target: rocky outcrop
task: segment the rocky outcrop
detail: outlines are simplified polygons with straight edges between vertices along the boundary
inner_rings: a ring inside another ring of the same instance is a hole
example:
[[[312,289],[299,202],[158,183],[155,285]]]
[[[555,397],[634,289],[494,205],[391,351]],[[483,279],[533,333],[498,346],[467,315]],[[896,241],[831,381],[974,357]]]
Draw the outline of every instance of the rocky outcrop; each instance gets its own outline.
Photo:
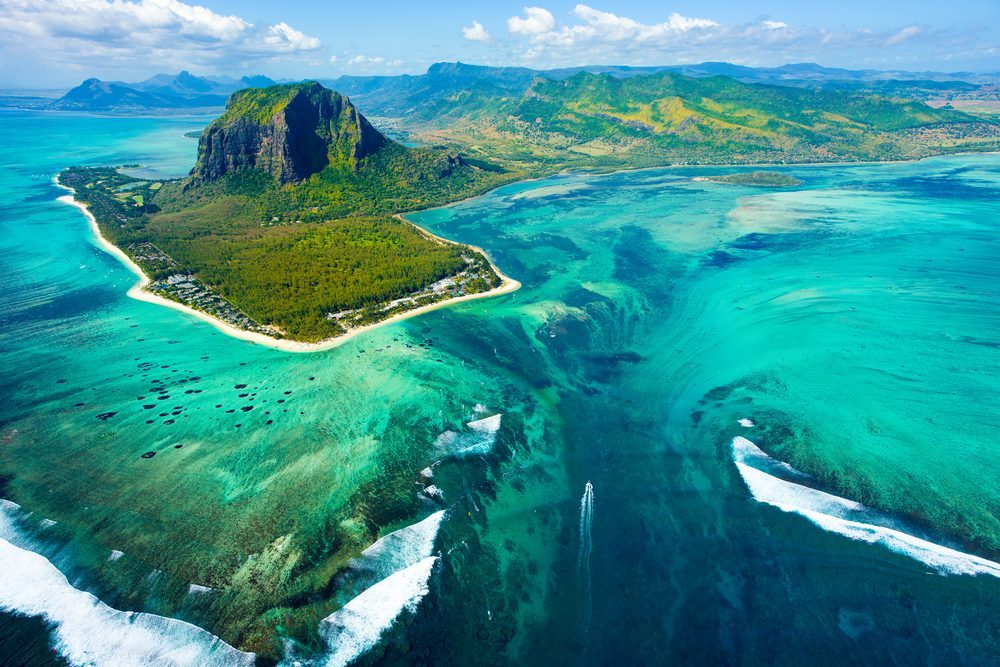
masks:
[[[302,181],[330,166],[356,171],[360,160],[376,152],[389,141],[363,117],[349,99],[312,82],[239,91],[230,98],[226,112],[206,129],[200,138],[198,161],[192,173],[196,180],[211,181],[243,169],[255,168],[268,172],[281,184]]]

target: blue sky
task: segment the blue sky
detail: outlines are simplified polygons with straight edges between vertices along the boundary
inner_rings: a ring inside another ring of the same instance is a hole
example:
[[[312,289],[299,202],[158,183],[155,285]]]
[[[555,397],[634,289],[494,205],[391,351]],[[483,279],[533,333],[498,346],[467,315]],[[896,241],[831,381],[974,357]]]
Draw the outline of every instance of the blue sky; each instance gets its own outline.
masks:
[[[645,0],[531,1],[495,1],[477,6],[465,1],[354,1],[165,0],[0,0],[0,86],[55,87],[72,85],[89,76],[135,81],[157,73],[187,69],[198,74],[264,73],[275,77],[324,78],[347,74],[383,74],[424,71],[432,62],[450,60],[495,65],[522,65],[540,68],[587,64],[667,64],[721,60],[750,65],[770,65],[808,61],[830,66],[883,69],[1000,71],[1000,0],[882,2],[846,0],[819,3],[787,0],[751,2]]]

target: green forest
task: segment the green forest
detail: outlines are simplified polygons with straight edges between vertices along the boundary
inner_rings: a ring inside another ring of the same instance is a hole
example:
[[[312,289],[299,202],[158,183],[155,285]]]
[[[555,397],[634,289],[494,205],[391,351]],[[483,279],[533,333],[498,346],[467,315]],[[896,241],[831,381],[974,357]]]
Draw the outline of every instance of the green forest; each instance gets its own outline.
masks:
[[[260,200],[248,194],[235,194],[259,178],[253,174],[221,184],[221,196],[183,192],[184,181],[151,182],[132,178],[111,168],[72,168],[61,173],[59,182],[76,190],[76,198],[87,205],[99,223],[103,235],[128,253],[155,282],[177,274],[192,274],[257,323],[284,337],[313,343],[343,333],[343,326],[325,315],[350,310],[363,310],[355,324],[366,324],[396,313],[399,309],[381,312],[380,305],[418,292],[438,280],[464,272],[468,274],[459,289],[464,293],[483,292],[499,284],[499,279],[481,254],[467,246],[442,242],[427,236],[413,225],[386,214],[350,215],[326,218],[310,209],[307,222],[272,218],[281,211],[294,212],[296,208],[279,208],[299,195],[272,192],[277,189],[265,179],[265,196]],[[141,250],[151,243],[173,262],[156,261]]]

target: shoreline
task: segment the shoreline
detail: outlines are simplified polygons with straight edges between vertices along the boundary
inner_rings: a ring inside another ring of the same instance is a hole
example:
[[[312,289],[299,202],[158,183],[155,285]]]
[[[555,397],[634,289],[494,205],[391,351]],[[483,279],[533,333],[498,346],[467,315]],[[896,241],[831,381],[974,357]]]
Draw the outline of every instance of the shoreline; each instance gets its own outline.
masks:
[[[221,332],[234,338],[285,352],[303,353],[318,352],[334,348],[354,337],[373,329],[458,303],[512,293],[521,287],[521,283],[505,275],[495,264],[486,252],[475,246],[469,246],[483,254],[501,280],[501,285],[486,292],[454,297],[406,311],[380,321],[350,330],[343,334],[314,343],[280,339],[254,332],[243,330],[201,311],[186,305],[149,292],[145,288],[152,281],[126,253],[103,236],[93,215],[85,204],[76,200],[73,189],[58,182],[58,177],[53,177],[53,184],[71,193],[57,198],[59,202],[73,206],[83,213],[99,247],[116,258],[138,277],[139,281],[129,288],[126,294],[133,299],[173,309],[192,316],[211,325]],[[417,228],[421,233],[444,242],[454,244],[455,242],[439,237],[397,214],[398,218]]]
[[[546,175],[532,176],[499,185],[479,194],[429,208],[413,210],[395,214],[421,229],[418,225],[409,220],[406,216],[456,206],[493,193],[506,187],[566,176],[601,177],[612,176],[618,174],[660,170],[721,168],[738,169],[742,168],[821,167],[848,166],[865,166],[915,164],[925,160],[953,157],[985,155],[1000,156],[1000,151],[964,151],[953,153],[942,153],[915,158],[895,160],[869,160],[787,163],[715,163],[671,164],[655,166],[627,167],[613,169],[587,168],[578,169],[564,168]]]
[[[151,282],[142,270],[126,253],[103,237],[94,217],[86,206],[73,197],[75,190],[58,182],[58,174],[51,181],[71,194],[56,198],[61,202],[78,208],[86,217],[99,247],[117,258],[141,279],[126,292],[130,298],[174,309],[195,317],[211,325],[221,332],[234,338],[287,352],[302,353],[317,352],[332,349],[354,337],[378,327],[403,320],[457,303],[512,293],[520,289],[521,283],[503,273],[484,249],[476,245],[465,244],[483,255],[501,280],[501,285],[486,292],[455,297],[400,313],[384,320],[353,329],[341,335],[314,343],[286,340],[240,329],[199,310],[148,292],[143,288]],[[801,167],[855,166],[918,163],[923,160],[970,155],[1000,155],[1000,151],[962,151],[964,152],[939,154],[904,160],[786,163],[665,165],[616,169],[607,171],[563,169],[552,174],[530,177],[503,184],[479,194],[430,208],[393,214],[393,217],[412,225],[422,234],[445,243],[456,244],[456,242],[437,235],[409,220],[408,215],[453,207],[517,184],[535,182],[562,176],[577,175],[588,177],[604,177],[621,173],[692,168]]]

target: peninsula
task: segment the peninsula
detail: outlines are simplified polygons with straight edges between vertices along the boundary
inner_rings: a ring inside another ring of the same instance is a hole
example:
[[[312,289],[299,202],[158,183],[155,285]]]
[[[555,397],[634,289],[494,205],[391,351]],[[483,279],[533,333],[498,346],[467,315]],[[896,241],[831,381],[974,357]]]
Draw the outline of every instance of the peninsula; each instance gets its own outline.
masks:
[[[504,276],[480,249],[442,239],[406,221],[399,213],[467,198],[515,178],[518,174],[441,149],[409,148],[390,140],[373,127],[347,98],[312,82],[241,90],[231,96],[225,112],[201,133],[197,164],[185,180],[151,181],[132,177],[116,168],[73,167],[60,173],[57,183],[72,190],[74,202],[88,209],[100,238],[118,249],[143,278],[133,296],[182,307],[212,321],[227,333],[290,350],[318,349],[371,326],[456,301],[513,291],[520,285]]]

